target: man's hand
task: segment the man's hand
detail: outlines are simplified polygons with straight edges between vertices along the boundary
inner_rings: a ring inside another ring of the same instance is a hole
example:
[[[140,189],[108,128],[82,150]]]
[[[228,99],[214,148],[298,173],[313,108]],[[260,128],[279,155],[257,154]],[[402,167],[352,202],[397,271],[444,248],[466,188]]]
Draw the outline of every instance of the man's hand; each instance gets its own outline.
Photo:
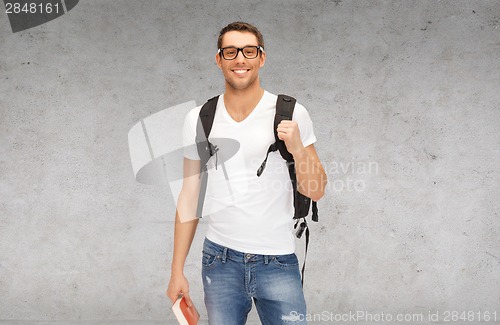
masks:
[[[287,149],[294,157],[299,153],[305,149],[303,145],[300,137],[300,133],[298,125],[296,121],[286,120],[282,120],[278,126],[277,130],[278,138],[284,141]]]
[[[187,306],[192,306],[192,302],[189,293],[189,284],[186,278],[183,274],[177,275],[172,274],[167,291],[167,295],[171,300],[173,304],[177,300],[178,296],[182,294],[186,300]]]

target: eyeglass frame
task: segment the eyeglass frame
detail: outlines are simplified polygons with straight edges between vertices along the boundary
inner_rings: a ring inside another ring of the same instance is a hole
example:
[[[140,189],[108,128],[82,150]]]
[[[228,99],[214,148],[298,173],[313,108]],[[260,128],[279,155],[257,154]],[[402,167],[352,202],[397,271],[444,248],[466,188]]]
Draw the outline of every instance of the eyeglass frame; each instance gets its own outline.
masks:
[[[241,52],[244,58],[249,59],[254,59],[258,57],[259,55],[259,50],[261,53],[264,52],[264,48],[261,46],[260,45],[256,46],[249,45],[247,46],[242,47],[244,48],[233,47],[235,46],[230,46],[218,49],[218,54],[225,60],[235,60],[238,56],[240,52]],[[249,58],[247,57],[243,51],[246,47],[247,48],[250,47],[257,48],[257,54],[255,57]],[[223,50],[227,49],[229,48],[236,49],[237,52],[236,53],[235,57],[231,59],[228,59],[224,57]]]

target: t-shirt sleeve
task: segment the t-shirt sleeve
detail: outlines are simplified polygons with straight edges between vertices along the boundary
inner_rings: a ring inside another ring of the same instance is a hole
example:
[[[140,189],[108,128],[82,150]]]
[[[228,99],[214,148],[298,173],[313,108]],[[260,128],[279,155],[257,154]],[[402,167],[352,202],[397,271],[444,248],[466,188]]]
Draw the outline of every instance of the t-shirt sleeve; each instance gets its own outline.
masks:
[[[200,160],[197,149],[195,140],[196,136],[196,129],[197,121],[201,107],[197,107],[188,112],[184,120],[183,131],[183,153],[184,157],[193,160]]]
[[[301,138],[304,148],[316,142],[316,137],[314,133],[312,121],[305,107],[298,103],[296,103],[292,119],[298,122],[299,129]]]

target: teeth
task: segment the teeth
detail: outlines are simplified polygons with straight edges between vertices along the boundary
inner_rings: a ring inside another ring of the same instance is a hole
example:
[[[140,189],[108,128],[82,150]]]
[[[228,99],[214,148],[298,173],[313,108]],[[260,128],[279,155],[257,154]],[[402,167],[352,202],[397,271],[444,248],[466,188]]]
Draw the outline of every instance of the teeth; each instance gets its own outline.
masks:
[[[235,73],[242,74],[248,71],[246,70],[233,70]]]

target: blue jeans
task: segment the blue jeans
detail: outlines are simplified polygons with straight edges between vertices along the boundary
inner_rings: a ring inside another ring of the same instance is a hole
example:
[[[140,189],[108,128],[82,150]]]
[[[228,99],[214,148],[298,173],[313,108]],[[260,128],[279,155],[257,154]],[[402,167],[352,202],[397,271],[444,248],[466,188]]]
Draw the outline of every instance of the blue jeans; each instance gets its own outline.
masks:
[[[305,324],[306,307],[301,282],[298,260],[295,254],[281,255],[261,255],[244,253],[227,248],[205,239],[203,248],[202,271],[205,304],[208,312],[209,324],[214,325],[242,325],[246,323],[247,316],[251,309],[253,300],[256,306],[259,317],[263,325],[294,324]]]

